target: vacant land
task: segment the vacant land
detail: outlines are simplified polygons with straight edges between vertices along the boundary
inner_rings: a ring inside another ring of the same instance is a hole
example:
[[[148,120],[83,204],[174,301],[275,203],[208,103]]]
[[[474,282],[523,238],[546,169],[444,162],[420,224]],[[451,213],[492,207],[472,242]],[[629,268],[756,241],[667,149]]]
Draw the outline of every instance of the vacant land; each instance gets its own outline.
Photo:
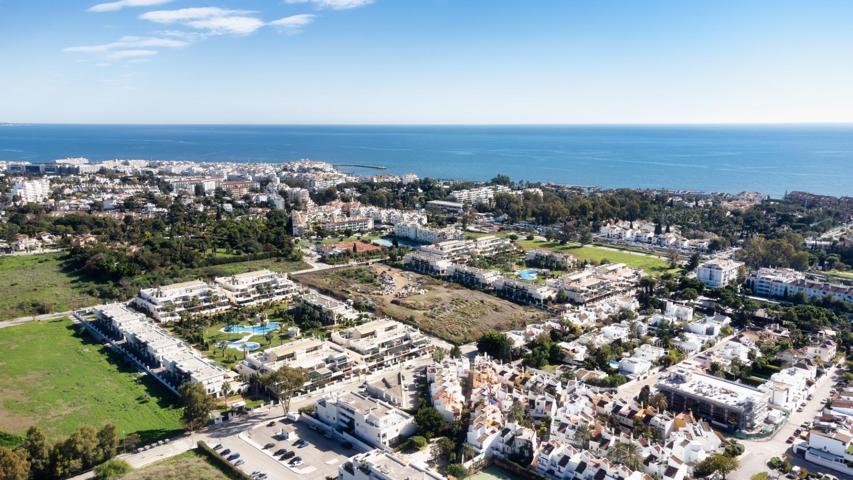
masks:
[[[517,244],[526,250],[535,249],[544,249],[572,255],[581,260],[597,264],[604,260],[614,263],[623,263],[633,268],[644,270],[648,275],[657,276],[669,271],[676,271],[670,267],[668,262],[651,255],[635,252],[595,246],[578,246],[553,242],[534,240],[518,240]]]
[[[0,431],[21,435],[30,425],[37,424],[54,440],[69,434],[82,425],[90,425],[97,428],[108,422],[115,424],[120,435],[137,433],[146,441],[173,435],[181,431],[180,412],[176,398],[152,378],[140,374],[110,350],[97,343],[79,326],[66,319],[47,322],[36,322],[0,330]]]
[[[0,257],[0,285],[2,289],[0,296],[0,321],[27,315],[65,311],[99,303],[98,298],[85,292],[94,284],[79,279],[62,270],[61,253],[49,253],[37,255]]]
[[[124,480],[229,480],[237,477],[231,476],[212,463],[202,452],[190,451],[185,453],[144,467],[129,473],[120,478]]]
[[[518,305],[477,290],[471,290],[452,283],[382,265],[375,265],[308,273],[296,276],[298,281],[340,298],[351,298],[375,305],[377,312],[414,325],[426,332],[455,343],[464,343],[476,340],[485,332],[491,330],[503,331],[516,328],[526,323],[544,318],[544,314],[534,309]],[[387,291],[380,288],[377,279],[382,270],[394,279],[394,287]]]

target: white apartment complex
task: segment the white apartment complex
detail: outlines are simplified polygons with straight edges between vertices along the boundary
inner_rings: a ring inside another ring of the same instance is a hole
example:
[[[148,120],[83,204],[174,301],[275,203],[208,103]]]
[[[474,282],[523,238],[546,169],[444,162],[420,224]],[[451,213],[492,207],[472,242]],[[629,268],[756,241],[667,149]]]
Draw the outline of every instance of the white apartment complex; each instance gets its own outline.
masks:
[[[50,194],[50,181],[46,178],[28,180],[18,180],[11,186],[10,197],[13,199],[17,197],[24,203],[36,203],[46,200]]]
[[[719,259],[703,263],[698,266],[697,276],[698,280],[702,282],[709,288],[721,288],[732,283],[736,282],[740,268],[744,266],[742,262],[726,259]]]
[[[449,195],[451,198],[458,202],[475,205],[480,204],[488,204],[492,202],[496,193],[508,193],[512,190],[510,188],[502,185],[494,185],[453,191]]]
[[[353,327],[331,333],[331,340],[360,354],[370,371],[380,369],[412,359],[431,354],[434,348],[428,337],[414,327],[389,319],[378,319]]]
[[[450,240],[463,240],[464,236],[461,230],[451,227],[438,228],[425,226],[417,222],[402,222],[394,225],[394,233],[396,237],[422,243],[432,243]]]
[[[853,286],[809,278],[806,274],[790,269],[780,269],[762,268],[749,274],[746,284],[752,287],[754,294],[764,296],[782,298],[800,293],[804,294],[808,298],[821,298],[827,296],[839,301],[853,302]]]
[[[582,304],[595,302],[633,291],[641,277],[641,273],[622,264],[607,264],[595,267],[588,267],[583,271],[563,276],[555,283],[554,287],[563,290],[571,302]]]
[[[226,310],[231,306],[227,295],[219,288],[211,285],[201,280],[192,281],[151,288],[142,289],[131,302],[133,306],[145,312],[153,318],[162,323],[168,323],[179,319],[182,312],[190,314],[208,314]]]
[[[415,433],[417,426],[412,416],[386,403],[355,392],[348,392],[341,394],[330,394],[316,401],[315,410],[316,416],[323,422],[338,431],[348,433],[377,448],[389,447],[397,444]]]
[[[298,287],[295,283],[288,279],[286,274],[265,270],[249,272],[226,277],[216,277],[214,283],[221,288],[233,303],[239,305],[247,305],[275,301],[279,301],[292,298],[298,291]]]
[[[114,345],[125,353],[146,366],[151,373],[174,392],[185,382],[190,381],[201,383],[210,396],[221,396],[229,377],[229,372],[203,356],[203,354],[176,338],[144,316],[120,304],[112,304],[94,308],[95,321],[88,324],[110,339]]]
[[[392,454],[380,449],[376,449],[353,456],[340,466],[338,480],[444,480],[445,477],[424,467],[406,463]]]

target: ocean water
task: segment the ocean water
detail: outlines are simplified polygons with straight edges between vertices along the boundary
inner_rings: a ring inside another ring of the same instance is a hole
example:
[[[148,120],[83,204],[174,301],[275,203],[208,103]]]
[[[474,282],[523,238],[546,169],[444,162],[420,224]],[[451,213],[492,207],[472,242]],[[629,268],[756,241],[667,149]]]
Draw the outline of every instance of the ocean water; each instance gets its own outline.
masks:
[[[72,156],[85,156],[92,160],[131,159],[250,162],[283,162],[307,157],[332,163],[386,166],[391,173],[413,172],[422,177],[486,180],[500,173],[518,180],[541,181],[590,186],[682,189],[715,192],[760,191],[777,197],[793,189],[833,195],[853,195],[853,125],[805,126],[280,126],[0,125],[0,159],[42,162]],[[364,174],[380,171],[342,166],[343,170]]]

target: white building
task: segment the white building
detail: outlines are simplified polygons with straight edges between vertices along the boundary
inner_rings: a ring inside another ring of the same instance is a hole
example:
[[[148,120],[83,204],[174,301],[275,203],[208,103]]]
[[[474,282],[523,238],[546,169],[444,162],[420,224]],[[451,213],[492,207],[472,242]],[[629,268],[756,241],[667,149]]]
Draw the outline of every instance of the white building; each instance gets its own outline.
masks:
[[[315,407],[316,414],[319,419],[337,431],[348,433],[375,447],[380,448],[396,445],[415,433],[417,426],[412,416],[386,403],[355,392],[348,392],[341,394],[330,394],[317,401]]]
[[[697,278],[709,288],[721,288],[737,280],[739,269],[745,265],[741,262],[727,259],[718,259],[703,263],[698,266]]]
[[[286,274],[265,270],[248,272],[227,277],[215,277],[215,284],[223,290],[231,301],[238,305],[247,305],[285,300],[293,297],[298,291],[297,285],[287,278]]]
[[[467,357],[456,358],[446,358],[440,363],[427,366],[426,372],[432,404],[449,423],[461,416],[466,401],[462,386],[463,380],[468,378],[470,371],[470,363]]]
[[[131,302],[133,306],[145,312],[150,316],[160,322],[165,323],[178,320],[182,311],[191,314],[208,314],[226,310],[231,307],[228,297],[222,289],[212,286],[201,280],[196,280],[159,287],[142,289]]]
[[[827,296],[840,301],[853,302],[853,286],[825,281],[822,277],[818,280],[807,277],[804,273],[789,269],[777,269],[763,268],[750,274],[747,278],[747,285],[751,286],[755,294],[763,296],[782,298],[800,293],[809,298],[821,298]]]
[[[402,222],[394,225],[394,233],[396,237],[422,243],[432,243],[450,240],[463,240],[464,236],[461,230],[451,227],[438,228],[425,226],[415,222]]]
[[[806,400],[807,396],[813,392],[813,385],[809,385],[812,381],[808,371],[794,367],[790,367],[773,374],[769,381],[759,386],[760,390],[770,392],[770,404],[775,406],[792,412],[797,409],[798,405]]]
[[[445,477],[421,465],[409,464],[390,453],[380,449],[376,449],[352,456],[340,466],[338,480],[444,480]]]
[[[389,319],[379,319],[332,333],[331,341],[355,351],[361,355],[369,370],[376,370],[430,354],[435,349],[428,337],[414,327]]]
[[[19,198],[22,203],[36,203],[46,200],[50,194],[50,181],[46,178],[40,178],[29,180],[19,180],[14,183],[11,188],[10,195],[12,199]]]

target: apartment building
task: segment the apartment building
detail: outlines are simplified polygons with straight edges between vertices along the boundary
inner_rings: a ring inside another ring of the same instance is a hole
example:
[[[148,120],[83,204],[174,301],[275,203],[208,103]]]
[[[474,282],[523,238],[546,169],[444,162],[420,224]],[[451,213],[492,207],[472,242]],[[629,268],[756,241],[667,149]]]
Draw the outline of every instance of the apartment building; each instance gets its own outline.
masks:
[[[495,292],[500,296],[520,303],[535,304],[541,305],[556,298],[556,291],[549,286],[501,276],[494,283]]]
[[[151,288],[142,289],[131,302],[134,307],[144,312],[161,323],[166,323],[178,320],[183,312],[193,315],[198,314],[210,314],[229,309],[231,305],[228,297],[223,290],[216,286],[212,286],[201,280],[192,281]]]
[[[527,266],[538,267],[555,270],[570,270],[574,265],[576,260],[573,256],[547,250],[538,249],[534,249],[527,252],[526,259]]]
[[[759,427],[766,417],[770,398],[770,393],[691,370],[685,367],[678,367],[667,376],[659,380],[655,387],[667,398],[668,409],[675,412],[692,411],[695,415],[721,427],[748,431]]]
[[[331,342],[310,338],[297,340],[250,355],[236,366],[237,371],[247,375],[268,373],[279,369],[284,366],[303,369],[309,378],[301,390],[305,392],[315,391],[329,385],[354,378],[364,372],[364,366],[359,355]]]
[[[50,181],[46,178],[28,180],[17,180],[12,186],[9,195],[12,199],[18,198],[23,203],[37,203],[46,200],[50,195]]]
[[[703,263],[698,266],[697,279],[702,282],[709,288],[721,288],[737,281],[740,268],[744,266],[744,263],[728,259],[718,259]]]
[[[369,371],[380,369],[416,358],[431,354],[434,348],[428,337],[414,327],[390,319],[379,319],[332,333],[331,340],[360,354]]]
[[[487,270],[460,264],[450,264],[445,273],[455,282],[464,285],[479,288],[491,288],[494,284],[501,276],[499,272],[492,270]]]
[[[555,287],[564,291],[570,301],[577,304],[583,304],[596,302],[631,292],[635,289],[641,276],[640,272],[632,269],[623,264],[607,264],[594,267],[587,267],[583,271],[563,276],[555,283]]]
[[[428,366],[426,372],[432,404],[446,420],[450,422],[460,417],[464,408],[466,400],[462,386],[464,379],[467,379],[470,373],[470,363],[467,357],[457,358],[446,358],[440,363]]]
[[[490,204],[494,199],[495,193],[507,193],[511,192],[511,188],[501,185],[495,185],[493,186],[486,186],[468,189],[458,190],[452,192],[448,195],[456,201],[461,203],[474,205],[483,204]]]
[[[463,240],[464,236],[461,230],[453,227],[436,228],[423,225],[417,222],[402,222],[394,225],[394,233],[396,237],[409,240],[420,243],[432,243],[450,240]]]
[[[311,291],[299,297],[298,307],[302,315],[313,316],[317,318],[323,325],[334,325],[346,321],[353,321],[359,318],[360,314],[347,303],[319,293],[314,291]]]
[[[317,418],[337,431],[349,434],[377,448],[383,448],[396,445],[416,432],[417,426],[412,416],[382,401],[354,392],[348,392],[340,394],[330,394],[318,400],[315,405],[315,411]]]
[[[420,251],[414,251],[406,254],[403,259],[403,265],[409,269],[419,273],[438,276],[444,276],[448,274],[449,270],[453,265],[451,261],[432,254]]]
[[[827,296],[839,301],[853,302],[853,285],[827,282],[823,277],[810,277],[803,273],[790,269],[780,269],[762,268],[757,271],[751,272],[747,278],[746,284],[751,287],[754,293],[761,296],[783,298],[801,293],[808,298],[821,298]]]
[[[223,290],[231,302],[238,305],[247,305],[291,299],[298,291],[298,287],[295,283],[288,279],[286,274],[271,271],[266,269],[223,277],[216,277],[214,283]]]
[[[462,203],[449,201],[439,200],[432,200],[427,202],[426,206],[428,210],[437,210],[445,212],[452,214],[460,214],[464,212],[464,206]]]
[[[446,480],[444,476],[420,466],[408,464],[391,453],[380,449],[376,449],[367,452],[358,454],[353,456],[340,466],[338,480]]]
[[[203,356],[203,354],[170,334],[164,329],[151,321],[143,315],[133,311],[121,304],[112,304],[94,308],[95,320],[87,324],[112,341],[114,346],[146,367],[150,373],[176,394],[179,386],[188,381],[197,382],[203,385],[208,394],[215,397],[222,395],[229,377],[229,372]]]

